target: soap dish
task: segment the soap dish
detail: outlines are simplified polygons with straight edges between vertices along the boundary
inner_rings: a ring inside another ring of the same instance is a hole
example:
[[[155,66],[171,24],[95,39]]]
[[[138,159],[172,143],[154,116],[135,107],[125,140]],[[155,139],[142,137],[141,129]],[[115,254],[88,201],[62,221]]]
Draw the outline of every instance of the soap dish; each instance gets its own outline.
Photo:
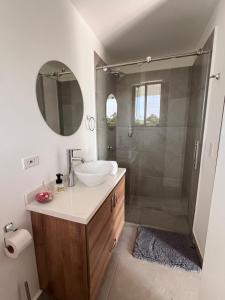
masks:
[[[51,202],[49,201],[53,200],[53,193],[51,192],[45,191],[47,192],[41,192],[36,194],[35,197],[36,201],[40,202],[38,203],[42,203]]]

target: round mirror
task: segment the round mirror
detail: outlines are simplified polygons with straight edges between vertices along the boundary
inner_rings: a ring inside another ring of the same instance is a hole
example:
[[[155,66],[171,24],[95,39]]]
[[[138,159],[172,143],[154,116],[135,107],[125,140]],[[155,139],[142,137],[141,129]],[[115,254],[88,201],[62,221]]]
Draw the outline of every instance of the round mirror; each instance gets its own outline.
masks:
[[[83,116],[83,98],[79,84],[73,72],[63,63],[56,61],[49,61],[41,67],[40,71],[39,71],[36,83],[36,94],[39,108],[44,119],[50,128],[55,132],[61,135],[66,136],[71,135],[77,131],[81,124]]]

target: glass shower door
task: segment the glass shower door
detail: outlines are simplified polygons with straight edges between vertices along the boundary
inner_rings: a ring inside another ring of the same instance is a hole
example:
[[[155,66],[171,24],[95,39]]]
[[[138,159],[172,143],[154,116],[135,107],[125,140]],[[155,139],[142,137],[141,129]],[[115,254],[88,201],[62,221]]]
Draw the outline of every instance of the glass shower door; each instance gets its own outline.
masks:
[[[194,68],[188,61],[176,59],[160,66],[156,64],[144,64],[96,71],[96,98],[97,120],[98,152],[98,159],[116,160],[120,167],[126,167],[126,221],[130,222],[173,231],[189,232],[190,228],[188,224],[193,217],[198,180],[200,156],[204,121],[205,102],[207,90],[207,83],[209,68],[209,55],[202,55],[197,59]],[[107,109],[107,103],[111,96],[116,99],[117,110],[116,119],[114,109]],[[194,148],[196,162],[193,168],[194,159]],[[109,119],[113,120],[111,125]]]
[[[211,52],[204,55],[197,58],[194,64],[192,69],[191,86],[191,90],[189,110],[188,128],[187,137],[186,148],[186,152],[184,172],[184,186],[183,191],[184,195],[187,199],[188,205],[188,219],[190,227],[192,227],[194,218],[197,194],[200,168],[202,147],[203,139],[205,118],[205,114],[207,103],[208,89],[210,72],[211,60]],[[213,44],[213,33],[205,45],[203,50],[212,50]]]

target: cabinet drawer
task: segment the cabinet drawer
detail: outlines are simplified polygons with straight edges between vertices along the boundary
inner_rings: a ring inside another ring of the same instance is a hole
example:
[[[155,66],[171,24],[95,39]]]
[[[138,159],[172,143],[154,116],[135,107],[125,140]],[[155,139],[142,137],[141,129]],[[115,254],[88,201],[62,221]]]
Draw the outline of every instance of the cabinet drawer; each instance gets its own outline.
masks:
[[[115,248],[117,241],[113,238],[112,231],[103,250],[101,254],[101,257],[98,263],[93,270],[93,271],[90,277],[90,300],[95,300],[100,287],[106,270],[110,260],[114,248]]]
[[[121,205],[121,209],[120,209],[114,219],[113,215],[110,222],[109,221],[109,226],[111,230],[109,234],[105,234],[105,232],[101,232],[103,236],[107,236],[107,238],[105,242],[104,247],[101,252],[100,258],[96,258],[93,250],[93,256],[90,261],[90,300],[95,300],[102,281],[113,251],[117,244],[124,225],[124,205]],[[93,265],[93,261],[95,261],[94,267],[92,269],[91,264]],[[108,225],[106,229],[104,230],[108,231]]]
[[[113,216],[113,237],[115,238],[116,242],[118,241],[124,225],[125,219],[125,215],[124,202],[120,205],[120,209],[118,209],[117,214]]]
[[[106,270],[112,254],[113,250],[117,243],[124,224],[124,188],[125,182],[124,177],[107,198],[98,211],[94,216],[86,228],[87,236],[88,257],[89,273],[90,300],[96,299],[97,294]]]
[[[112,209],[113,191],[107,198],[100,208],[88,224],[87,227],[87,232],[88,246],[90,252],[93,248],[103,232],[106,225],[109,221],[112,213]]]
[[[112,201],[113,210],[113,214],[115,217],[122,208],[123,205],[124,207],[125,195],[125,177],[123,177],[116,187],[115,186],[114,193]]]
[[[107,222],[106,222],[104,227],[100,233],[99,234],[97,239],[96,240],[95,244],[91,247],[90,248],[90,244],[88,241],[89,255],[89,271],[90,277],[91,279],[98,266],[98,265],[102,263],[102,258],[104,255],[105,250],[108,246],[110,242],[110,240],[112,236],[112,220],[111,216]]]

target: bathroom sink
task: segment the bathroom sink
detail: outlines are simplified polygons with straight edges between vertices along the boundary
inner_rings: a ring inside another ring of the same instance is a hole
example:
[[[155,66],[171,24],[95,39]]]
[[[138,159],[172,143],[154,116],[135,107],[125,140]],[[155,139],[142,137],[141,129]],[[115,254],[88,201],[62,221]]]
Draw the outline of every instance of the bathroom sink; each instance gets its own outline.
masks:
[[[98,185],[102,183],[107,179],[107,175],[109,175],[112,171],[113,166],[112,165],[109,161],[104,161],[98,160],[100,161],[93,161],[84,163],[80,165],[75,167],[75,173],[79,180],[84,184],[91,187]]]

